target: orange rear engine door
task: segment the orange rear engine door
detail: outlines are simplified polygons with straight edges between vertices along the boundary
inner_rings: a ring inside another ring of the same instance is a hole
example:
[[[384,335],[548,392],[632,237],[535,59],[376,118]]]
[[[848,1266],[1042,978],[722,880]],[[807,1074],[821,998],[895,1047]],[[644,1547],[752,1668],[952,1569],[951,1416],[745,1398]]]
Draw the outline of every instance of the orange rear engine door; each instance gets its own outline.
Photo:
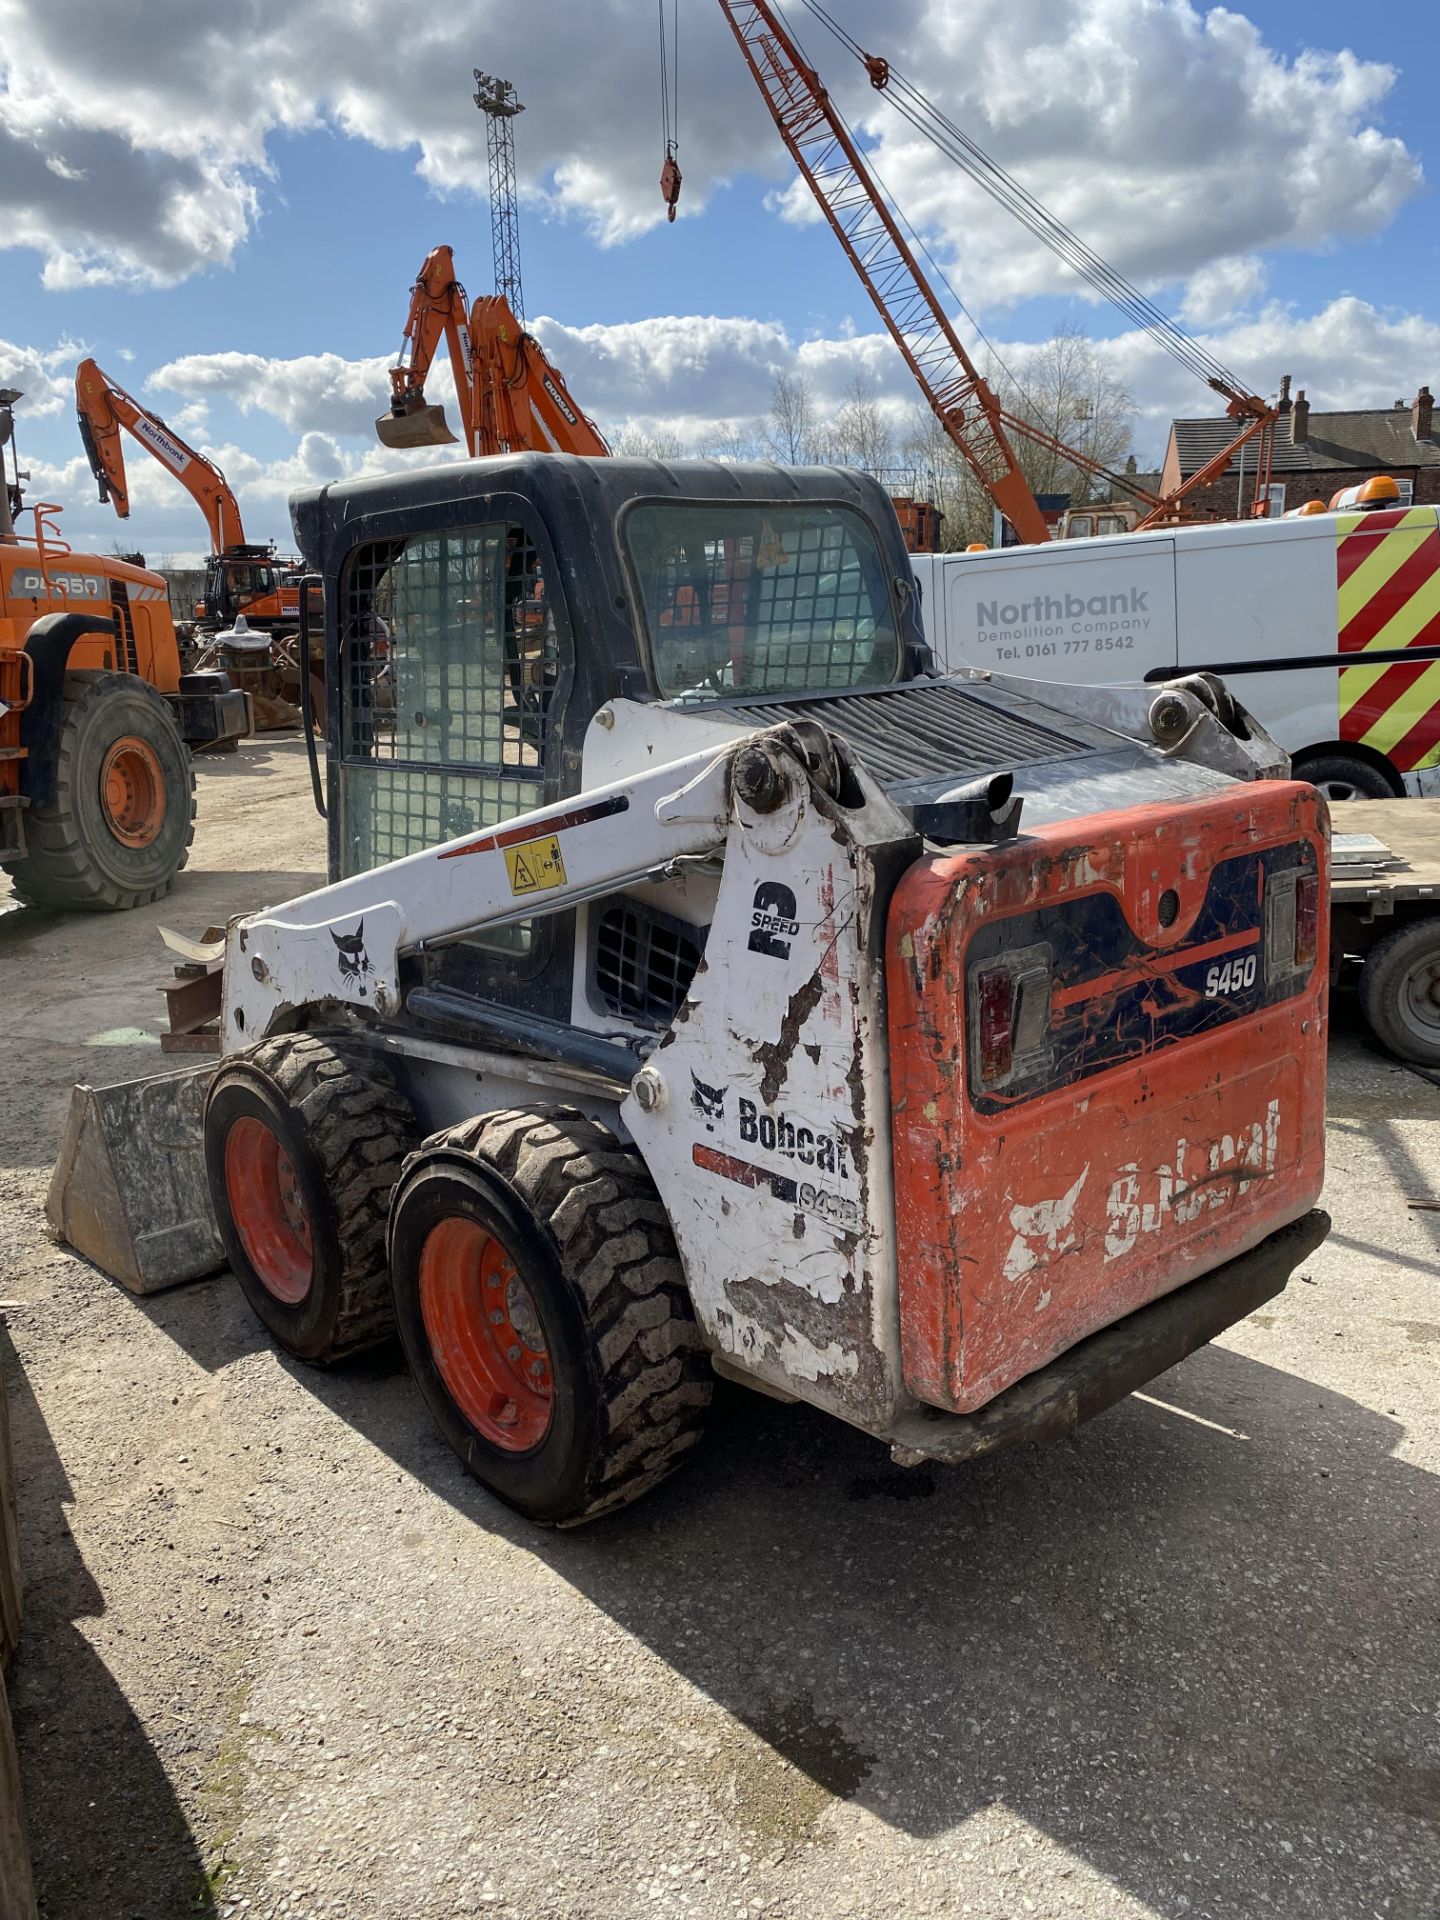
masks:
[[[1323,1179],[1328,873],[1324,804],[1311,786],[1267,781],[1194,802],[1106,814],[1040,829],[997,847],[925,856],[902,878],[891,905],[887,941],[899,1281],[905,1382],[919,1400],[961,1413],[974,1410],[1087,1335],[1247,1249],[1312,1206]]]

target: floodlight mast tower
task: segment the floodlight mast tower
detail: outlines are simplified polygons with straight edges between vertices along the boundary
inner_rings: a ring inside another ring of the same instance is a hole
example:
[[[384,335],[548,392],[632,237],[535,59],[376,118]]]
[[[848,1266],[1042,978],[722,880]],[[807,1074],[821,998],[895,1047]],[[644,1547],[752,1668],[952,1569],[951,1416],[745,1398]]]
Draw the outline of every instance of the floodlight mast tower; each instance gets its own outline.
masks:
[[[486,116],[490,190],[494,284],[494,291],[506,299],[523,328],[525,320],[519,256],[517,204],[515,182],[513,119],[524,109],[511,82],[475,69],[475,104]]]

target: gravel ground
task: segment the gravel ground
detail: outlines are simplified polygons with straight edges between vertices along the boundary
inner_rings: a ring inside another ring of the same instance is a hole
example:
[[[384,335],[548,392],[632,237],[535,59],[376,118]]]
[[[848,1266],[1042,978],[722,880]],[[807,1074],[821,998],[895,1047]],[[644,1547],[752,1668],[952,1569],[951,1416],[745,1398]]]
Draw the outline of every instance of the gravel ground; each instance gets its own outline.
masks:
[[[158,1069],[159,920],[188,929],[300,889],[323,858],[299,744],[266,739],[204,769],[195,862],[163,909],[89,922],[0,910],[1,1029],[10,1071],[0,1103],[0,1252],[29,1609],[12,1694],[46,1920],[166,1920],[199,1913],[365,1920],[609,1920],[613,1916],[1056,1916],[1433,1920],[1440,1914],[1440,1478],[1440,1090],[1375,1054],[1339,1013],[1331,1076],[1330,1240],[1278,1302],[1058,1448],[954,1472],[892,1469],[882,1448],[816,1414],[729,1390],[688,1469],[632,1512],[572,1535],[539,1533],[486,1497],[437,1439],[395,1353],[320,1375],[273,1351],[225,1278],[138,1302],[44,1239],[39,1211],[71,1081]]]

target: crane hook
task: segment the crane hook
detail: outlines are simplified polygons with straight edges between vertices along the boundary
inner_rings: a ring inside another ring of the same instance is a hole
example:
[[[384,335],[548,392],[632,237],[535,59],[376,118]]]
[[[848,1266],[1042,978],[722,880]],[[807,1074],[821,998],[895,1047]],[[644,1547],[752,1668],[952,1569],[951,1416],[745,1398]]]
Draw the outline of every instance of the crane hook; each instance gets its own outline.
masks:
[[[666,155],[660,177],[661,192],[668,209],[668,220],[673,223],[676,217],[676,207],[682,183],[682,175],[676,156],[674,141],[669,141],[666,148]]]

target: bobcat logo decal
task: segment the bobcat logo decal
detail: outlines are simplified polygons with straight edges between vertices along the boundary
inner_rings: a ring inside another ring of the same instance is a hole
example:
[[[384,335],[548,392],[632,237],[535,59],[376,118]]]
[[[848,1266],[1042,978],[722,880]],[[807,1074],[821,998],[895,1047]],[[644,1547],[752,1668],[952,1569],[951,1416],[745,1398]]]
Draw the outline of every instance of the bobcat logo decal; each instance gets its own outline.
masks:
[[[691,1105],[706,1122],[707,1131],[715,1131],[709,1122],[724,1118],[724,1100],[728,1087],[714,1087],[700,1081],[692,1070],[692,1089]]]
[[[331,936],[338,950],[338,965],[341,980],[345,985],[358,991],[360,997],[367,997],[367,983],[375,974],[363,943],[363,917],[352,934],[342,935],[331,929]]]

